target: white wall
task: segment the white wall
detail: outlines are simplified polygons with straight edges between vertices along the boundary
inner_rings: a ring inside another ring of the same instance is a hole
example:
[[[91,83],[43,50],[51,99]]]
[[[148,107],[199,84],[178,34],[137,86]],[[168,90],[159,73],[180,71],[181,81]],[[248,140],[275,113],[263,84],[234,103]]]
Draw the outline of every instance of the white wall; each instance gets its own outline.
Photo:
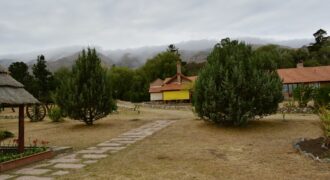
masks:
[[[150,100],[153,101],[159,100],[163,100],[163,96],[161,92],[157,93],[150,93]]]

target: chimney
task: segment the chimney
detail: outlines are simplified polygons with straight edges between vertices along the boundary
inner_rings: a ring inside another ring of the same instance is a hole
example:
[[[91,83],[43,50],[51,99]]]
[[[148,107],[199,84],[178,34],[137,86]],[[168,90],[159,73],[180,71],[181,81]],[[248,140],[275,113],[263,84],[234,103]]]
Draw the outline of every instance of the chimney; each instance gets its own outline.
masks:
[[[297,63],[296,67],[299,68],[303,68],[304,66],[303,61],[301,61]]]
[[[177,66],[176,64],[177,70],[177,80],[180,85],[181,83],[181,61],[179,60],[177,60]]]

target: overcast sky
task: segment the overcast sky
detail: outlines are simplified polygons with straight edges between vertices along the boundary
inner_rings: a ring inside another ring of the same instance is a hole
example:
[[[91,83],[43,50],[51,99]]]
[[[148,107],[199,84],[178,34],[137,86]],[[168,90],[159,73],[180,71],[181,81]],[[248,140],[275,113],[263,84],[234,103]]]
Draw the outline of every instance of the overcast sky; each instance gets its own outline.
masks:
[[[326,0],[193,0],[0,0],[0,54],[26,52],[49,48],[78,45],[100,46],[104,49],[114,49],[166,44],[184,41],[202,39],[218,39],[226,37],[250,37],[271,38],[279,40],[307,38],[311,38],[312,34],[320,28],[330,31],[330,3]]]

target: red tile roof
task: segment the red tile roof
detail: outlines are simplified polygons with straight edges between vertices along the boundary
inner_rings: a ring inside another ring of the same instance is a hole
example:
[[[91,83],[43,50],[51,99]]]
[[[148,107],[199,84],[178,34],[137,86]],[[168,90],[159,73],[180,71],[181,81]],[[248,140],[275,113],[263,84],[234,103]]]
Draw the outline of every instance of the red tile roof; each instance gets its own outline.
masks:
[[[194,82],[197,78],[197,76],[185,76],[182,74],[178,74],[172,77],[166,78],[163,82],[161,86],[159,86],[159,79],[150,84],[149,93],[155,93],[165,91],[178,90],[189,89],[190,86],[189,83],[183,83],[179,84],[176,82],[171,82],[172,80],[177,78],[178,75],[180,75],[182,79],[186,79],[189,82]]]
[[[191,81],[195,81],[196,80],[198,76],[188,76],[187,78],[191,80]]]
[[[149,93],[154,93],[161,92],[162,91],[162,87],[150,87],[149,89]]]
[[[282,69],[278,69],[277,71],[280,77],[283,81],[283,83],[287,84],[294,83],[304,83],[323,82],[330,82],[330,66],[319,66],[317,67],[308,67],[296,68]]]
[[[162,86],[164,81],[163,80],[158,78],[159,79],[157,79],[150,84],[150,88],[152,86]]]

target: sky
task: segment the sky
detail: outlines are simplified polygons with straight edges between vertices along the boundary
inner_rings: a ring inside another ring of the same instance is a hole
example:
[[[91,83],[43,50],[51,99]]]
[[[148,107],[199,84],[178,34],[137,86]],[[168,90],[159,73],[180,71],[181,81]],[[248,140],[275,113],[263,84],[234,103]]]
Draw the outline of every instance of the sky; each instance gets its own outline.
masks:
[[[0,54],[9,54],[33,51],[43,49],[70,46],[98,46],[104,49],[117,49],[156,45],[160,45],[192,40],[207,39],[219,39],[227,37],[235,38],[242,37],[253,37],[280,40],[301,39],[312,38],[312,33],[321,28],[330,31],[330,3],[326,0],[214,0],[28,0],[0,0]]]

